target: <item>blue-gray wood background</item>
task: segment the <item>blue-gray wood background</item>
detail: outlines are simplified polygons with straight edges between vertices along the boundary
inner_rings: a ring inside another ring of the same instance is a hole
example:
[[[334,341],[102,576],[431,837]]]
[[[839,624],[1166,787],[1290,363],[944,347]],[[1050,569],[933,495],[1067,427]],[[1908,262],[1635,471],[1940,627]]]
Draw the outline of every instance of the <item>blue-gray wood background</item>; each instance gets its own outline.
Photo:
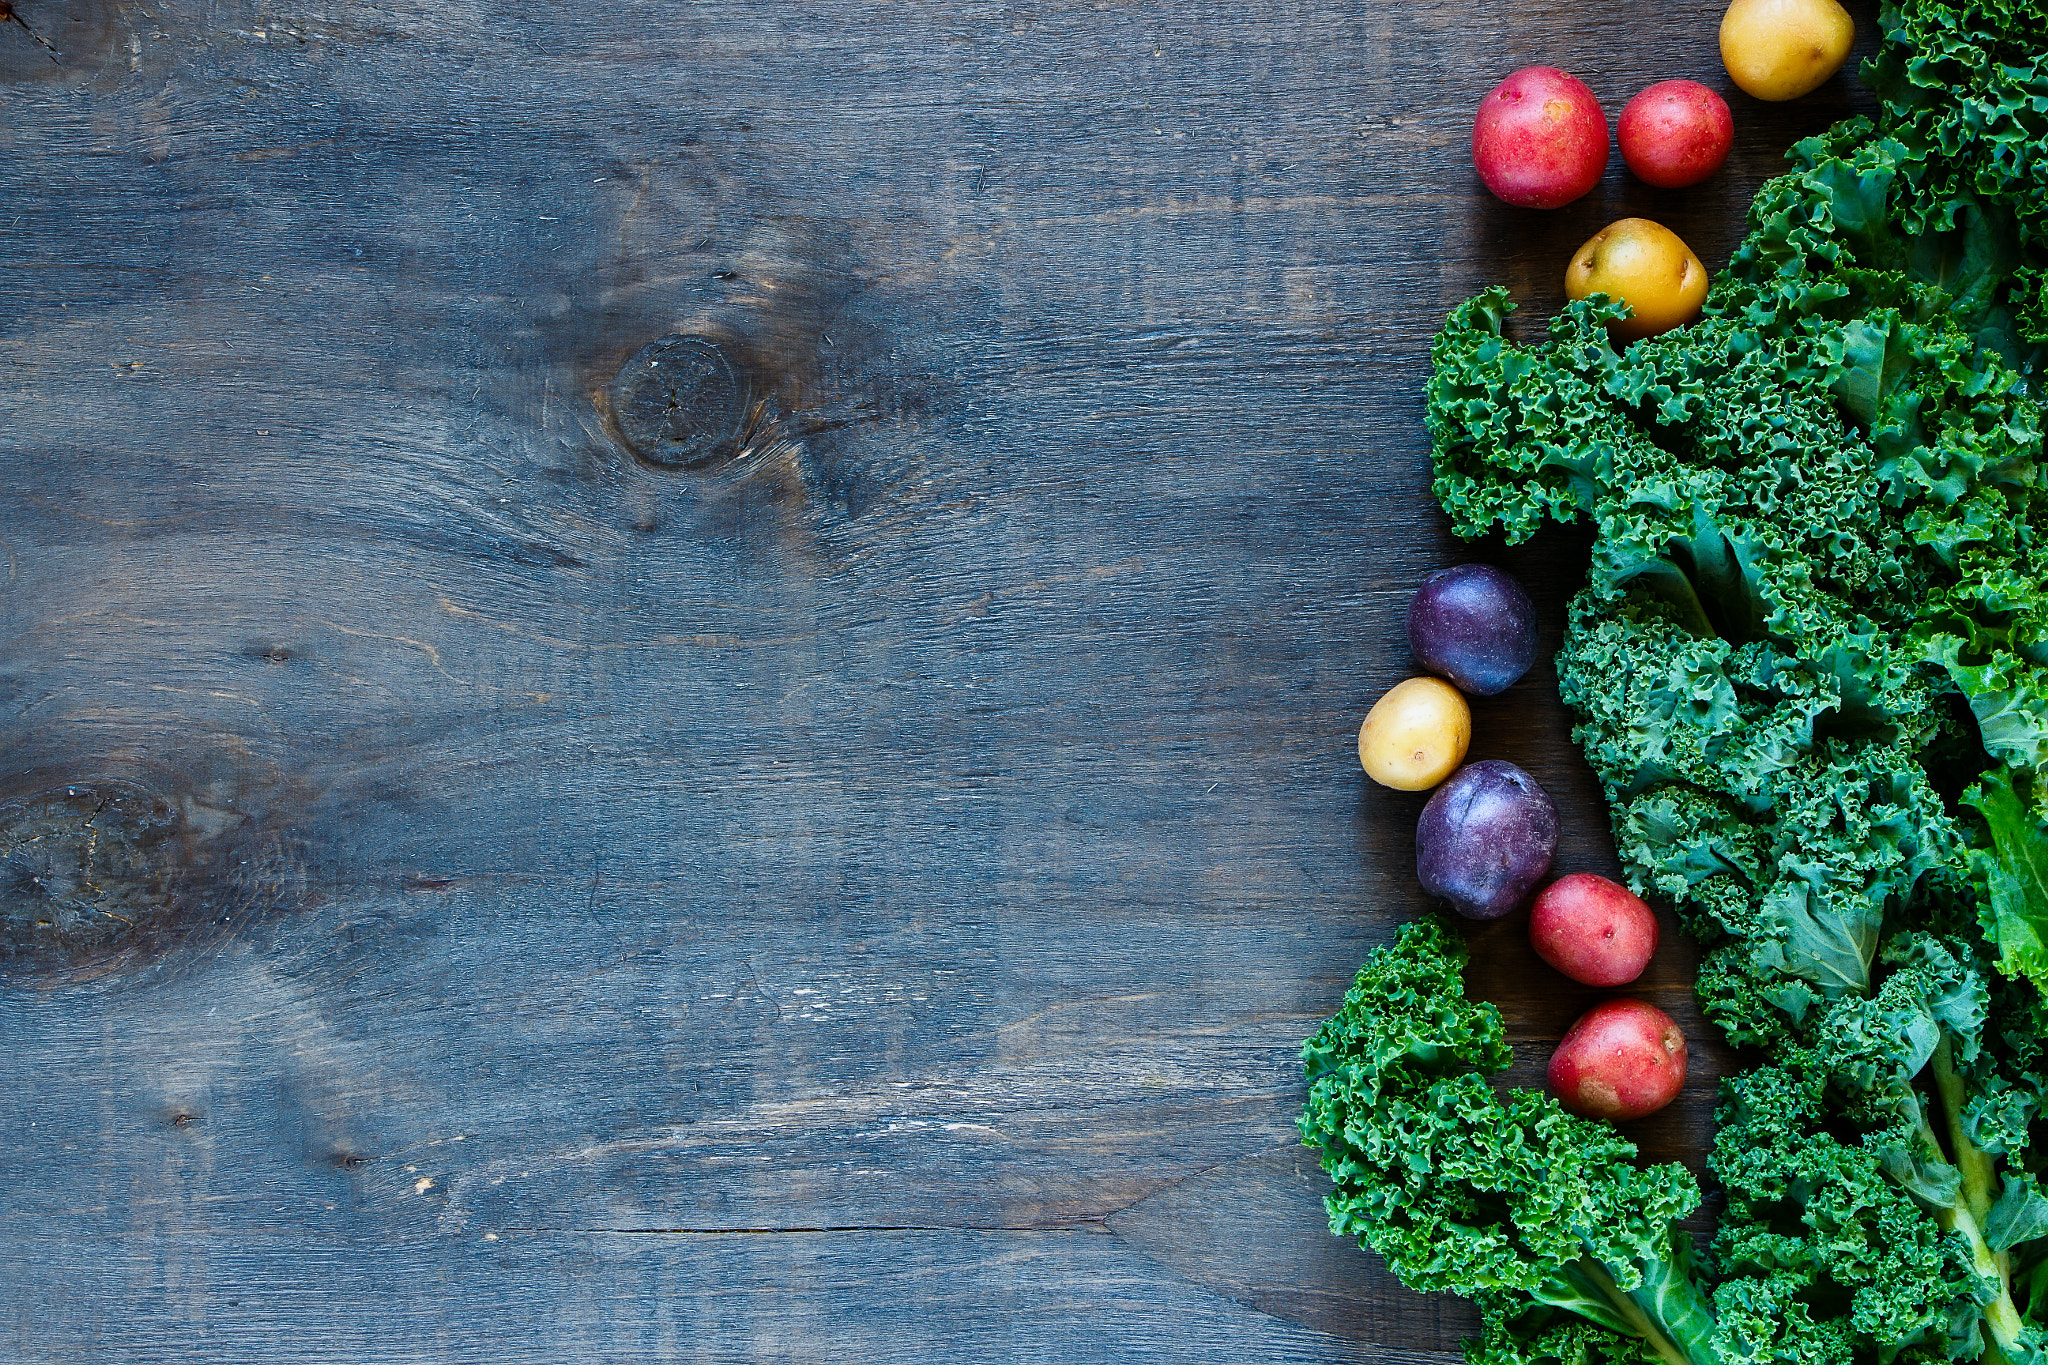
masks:
[[[1454,1360],[1467,1310],[1410,1294],[1323,1228],[1321,1174],[1295,1140],[1299,1042],[1337,1003],[1362,953],[1426,906],[1412,879],[1413,797],[1366,785],[1353,734],[1371,700],[1407,673],[1405,598],[1430,568],[1485,556],[1526,578],[1554,643],[1585,543],[1462,547],[1430,502],[1420,383],[1443,310],[1489,282],[1510,283],[1533,321],[1555,309],[1570,249],[1625,211],[1659,217],[1718,267],[1788,141],[1868,102],[1849,75],[1789,108],[1735,96],[1737,157],[1704,187],[1653,193],[1614,167],[1594,196],[1548,216],[1493,203],[1469,169],[1470,112],[1496,79],[1534,60],[1574,69],[1608,106],[1671,75],[1723,88],[1710,3],[1038,2],[16,0],[0,41],[0,1350],[6,1362],[1432,1362]],[[681,331],[722,345],[753,395],[744,451],[692,472],[636,461],[606,417],[606,383],[649,340]],[[1612,870],[1603,814],[1545,666],[1477,711],[1476,753],[1531,767],[1566,812],[1561,869]],[[1589,996],[1528,956],[1514,920],[1475,936],[1475,987],[1508,1010],[1525,1081]],[[1642,991],[1689,1023],[1698,1062],[1682,1105],[1635,1128],[1652,1155],[1698,1157],[1717,1063],[1689,1003],[1689,947],[1674,933]]]

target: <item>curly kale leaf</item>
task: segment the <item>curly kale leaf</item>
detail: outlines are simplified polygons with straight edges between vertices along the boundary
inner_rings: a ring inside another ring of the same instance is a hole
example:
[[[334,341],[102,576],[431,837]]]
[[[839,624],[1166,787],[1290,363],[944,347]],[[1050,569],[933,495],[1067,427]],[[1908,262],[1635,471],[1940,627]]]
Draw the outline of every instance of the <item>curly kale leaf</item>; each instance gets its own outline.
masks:
[[[1796,1025],[1815,1001],[1866,988],[1885,908],[1910,900],[1930,871],[1954,864],[1963,844],[1920,757],[1920,739],[1935,731],[1925,684],[1903,667],[1862,675],[1859,688],[1846,682],[1840,651],[1813,662],[1763,640],[1740,646],[1687,632],[1656,599],[1634,589],[1611,601],[1589,590],[1574,602],[1559,663],[1560,691],[1584,719],[1575,733],[1610,795],[1617,847],[1639,886],[1672,902],[1711,947],[1729,946],[1715,966],[1736,969],[1754,989],[1738,996],[1703,989],[1707,1007],[1739,1041],[1763,1041],[1781,1026],[1754,1008],[1763,1003]],[[1868,661],[1884,651],[1869,641],[1855,655]]]
[[[2048,831],[2042,817],[2022,789],[2024,780],[2008,769],[1989,773],[1963,798],[1985,821],[1990,847],[1970,850],[1971,866],[1986,890],[1983,905],[1985,935],[1996,948],[2000,966],[2009,972],[2048,981]]]
[[[1575,1117],[1538,1091],[1495,1092],[1486,1079],[1510,1061],[1498,1012],[1463,995],[1465,950],[1453,930],[1434,918],[1406,925],[1398,941],[1370,954],[1340,1010],[1302,1049],[1310,1089],[1299,1127],[1336,1186],[1326,1201],[1333,1231],[1373,1248],[1412,1289],[1455,1292],[1478,1300],[1489,1325],[1474,1360],[1545,1359],[1504,1355],[1509,1343],[1542,1335],[1586,1360],[1627,1360],[1647,1349],[1659,1360],[1707,1365],[1708,1306],[1690,1274],[1690,1242],[1674,1223],[1698,1205],[1698,1186],[1681,1166],[1635,1167],[1636,1148],[1607,1125]]]
[[[2038,347],[2048,343],[2048,275],[2041,248],[2048,239],[2048,177],[2041,169],[2041,149],[2048,142],[2048,7],[2038,0],[1916,0],[1885,5],[1880,13],[1887,45],[1865,74],[1884,101],[1886,129],[1902,148],[1899,174],[1905,190],[1893,212],[1902,237],[1951,235],[1974,213],[1986,220],[1988,233],[2010,241],[2015,260],[2004,279],[1982,285],[1979,311],[1988,321],[2007,317],[2020,342]]]
[[[1805,1070],[1766,1066],[1726,1081],[1710,1165],[1724,1187],[1728,1203],[1713,1248],[1724,1279],[1714,1292],[1718,1348],[1724,1361],[1779,1365],[1842,1365],[1869,1359],[1944,1360],[1973,1351],[1981,1311],[1965,1245],[1942,1230],[1884,1170],[1879,1154],[1831,1133],[1820,1079]]]

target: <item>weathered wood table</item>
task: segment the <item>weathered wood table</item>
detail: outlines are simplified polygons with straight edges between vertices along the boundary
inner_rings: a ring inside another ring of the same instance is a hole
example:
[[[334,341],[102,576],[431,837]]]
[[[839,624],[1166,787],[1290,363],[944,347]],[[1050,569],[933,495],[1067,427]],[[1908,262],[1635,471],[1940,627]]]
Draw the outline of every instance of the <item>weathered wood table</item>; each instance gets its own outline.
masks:
[[[1405,597],[1426,570],[1479,554],[1523,575],[1556,635],[1585,550],[1567,535],[1516,550],[1454,543],[1430,502],[1419,385],[1442,311],[1491,281],[1547,316],[1570,248],[1623,211],[1666,220],[1717,266],[1788,141],[1868,102],[1847,76],[1789,109],[1736,97],[1738,156],[1705,187],[1662,195],[1624,177],[1548,217],[1493,203],[1469,171],[1469,114],[1494,80],[1533,60],[1569,65],[1614,112],[1652,79],[1720,75],[1713,4],[1014,3],[17,0],[0,36],[0,547],[5,553],[0,790],[0,1358],[9,1362],[1450,1361],[1467,1310],[1409,1294],[1322,1226],[1323,1177],[1295,1140],[1299,1041],[1336,1005],[1362,953],[1425,905],[1412,880],[1413,798],[1366,787],[1352,749],[1362,711],[1408,670]],[[1561,868],[1613,869],[1602,813],[1546,667],[1478,709],[1476,752],[1531,767],[1566,811]],[[1508,1009],[1526,1081],[1588,995],[1532,962],[1510,924],[1476,935],[1477,986]],[[1637,1127],[1653,1155],[1699,1155],[1715,1074],[1675,936],[1644,990],[1688,1021],[1700,1059],[1683,1105]]]

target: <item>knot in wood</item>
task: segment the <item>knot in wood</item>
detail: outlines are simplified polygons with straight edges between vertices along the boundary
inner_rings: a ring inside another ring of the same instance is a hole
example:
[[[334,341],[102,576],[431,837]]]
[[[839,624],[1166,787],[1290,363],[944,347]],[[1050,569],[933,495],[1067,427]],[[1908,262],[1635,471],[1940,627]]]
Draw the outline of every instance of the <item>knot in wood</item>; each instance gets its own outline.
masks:
[[[722,349],[705,337],[672,333],[646,345],[623,366],[609,387],[610,408],[621,438],[636,458],[655,466],[680,469],[700,468],[732,455],[738,448],[747,406],[746,384]]]
[[[125,783],[89,783],[51,789],[0,803],[0,965],[38,967],[95,959],[137,945],[178,916],[184,865],[180,812],[156,794]]]

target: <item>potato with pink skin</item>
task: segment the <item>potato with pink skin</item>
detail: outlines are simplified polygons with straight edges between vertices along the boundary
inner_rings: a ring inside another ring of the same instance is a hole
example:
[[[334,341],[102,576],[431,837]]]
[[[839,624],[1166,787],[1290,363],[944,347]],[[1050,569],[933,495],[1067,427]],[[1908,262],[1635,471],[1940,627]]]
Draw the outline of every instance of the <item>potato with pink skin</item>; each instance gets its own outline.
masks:
[[[1546,1077],[1551,1091],[1568,1111],[1584,1117],[1623,1122],[1642,1118],[1670,1104],[1679,1093],[1686,1075],[1688,1054],[1685,1038],[1668,1014],[1640,1000],[1623,998],[1606,1001],[1583,1014],[1566,1034],[1550,1060]]]
[[[1472,135],[1473,166],[1488,189],[1505,202],[1522,208],[1558,209],[1584,195],[1598,183],[1609,159],[1609,126],[1595,96],[1585,84],[1554,66],[1531,66],[1516,72],[1496,86],[1480,103]]]
[[[1633,982],[1646,967],[1657,947],[1660,927],[1648,905],[1622,885],[1594,873],[1571,873],[1553,882],[1539,893],[1530,907],[1529,936],[1533,949],[1546,963],[1573,980],[1592,986],[1613,987]]]
[[[1637,177],[1656,188],[1673,189],[1697,184],[1721,168],[1732,149],[1734,125],[1727,103],[1714,90],[1691,80],[1661,81],[1642,90],[1624,107],[1617,124],[1617,138],[1625,163]]]

